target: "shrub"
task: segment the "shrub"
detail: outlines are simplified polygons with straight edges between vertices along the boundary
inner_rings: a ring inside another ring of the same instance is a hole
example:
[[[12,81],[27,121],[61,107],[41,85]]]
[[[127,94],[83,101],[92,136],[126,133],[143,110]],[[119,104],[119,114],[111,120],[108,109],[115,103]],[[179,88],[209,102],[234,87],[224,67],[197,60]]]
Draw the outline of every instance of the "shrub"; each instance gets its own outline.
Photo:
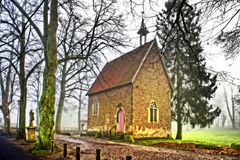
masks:
[[[125,140],[125,136],[126,135],[122,134],[119,136],[120,140]]]
[[[102,136],[101,132],[97,132],[96,134],[96,138],[102,138]]]
[[[130,141],[128,142],[134,143],[134,137],[131,135],[126,135],[125,138],[125,140]]]
[[[96,136],[97,132],[95,131],[88,131],[87,134],[87,136]]]
[[[232,143],[231,146],[232,148],[240,150],[240,143]]]

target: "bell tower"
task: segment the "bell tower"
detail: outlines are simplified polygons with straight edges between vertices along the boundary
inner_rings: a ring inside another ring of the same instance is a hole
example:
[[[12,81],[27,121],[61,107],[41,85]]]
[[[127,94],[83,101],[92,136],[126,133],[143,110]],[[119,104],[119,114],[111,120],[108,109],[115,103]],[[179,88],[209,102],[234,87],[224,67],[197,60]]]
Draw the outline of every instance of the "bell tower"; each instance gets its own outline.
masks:
[[[144,12],[142,12],[142,20],[140,28],[137,33],[138,34],[140,35],[140,45],[141,45],[145,44],[147,39],[147,35],[149,32],[147,29],[147,28],[144,21]]]

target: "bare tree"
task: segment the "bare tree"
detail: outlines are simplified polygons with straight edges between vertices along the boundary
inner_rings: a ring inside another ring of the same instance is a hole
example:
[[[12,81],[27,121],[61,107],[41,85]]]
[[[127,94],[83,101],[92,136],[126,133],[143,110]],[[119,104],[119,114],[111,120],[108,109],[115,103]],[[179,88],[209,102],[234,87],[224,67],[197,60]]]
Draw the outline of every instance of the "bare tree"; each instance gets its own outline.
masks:
[[[221,115],[222,127],[223,129],[225,127],[226,117],[226,116],[223,112]]]
[[[235,115],[236,107],[234,99],[233,91],[233,87],[231,87],[231,89],[230,93],[231,91],[230,95],[231,93],[230,97],[230,101],[229,103],[229,99],[226,89],[224,89],[224,97],[227,109],[228,115],[230,119],[232,124],[232,128],[235,129],[236,127],[236,119]],[[231,107],[230,105],[231,103]]]
[[[207,0],[202,0],[197,3],[197,4],[199,8],[201,8],[203,14],[202,17],[203,25],[208,23],[210,21],[214,21],[217,23],[211,28],[207,30],[212,33],[214,34],[210,34],[209,38],[207,39],[216,39],[217,44],[219,44],[224,50],[226,54],[226,58],[236,58],[237,55],[239,55],[240,48],[239,45],[239,40],[240,36],[239,31],[240,23],[240,2],[237,0],[233,0],[229,1],[225,0],[217,0],[213,1]]]
[[[4,63],[3,59],[0,59],[0,85],[1,97],[1,101],[0,110],[2,111],[4,120],[4,132],[7,134],[11,133],[10,132],[10,109],[9,107],[12,102],[13,102],[14,90],[15,78],[15,74],[13,73],[9,64],[9,61],[6,62],[6,60]],[[12,56],[8,59],[11,60],[12,60]]]
[[[106,21],[102,19],[99,13],[103,12],[109,9],[109,15],[116,11],[109,8],[114,2],[101,0],[97,1],[94,1],[93,7],[94,15],[93,27],[87,32],[83,32],[88,38],[83,41],[80,41],[79,44],[83,43],[83,44],[87,45],[83,48],[84,52],[79,52],[64,58],[57,59],[57,43],[56,36],[58,25],[58,19],[59,15],[58,11],[58,7],[69,2],[60,3],[60,6],[57,0],[52,0],[51,2],[47,0],[41,2],[36,3],[33,14],[29,15],[19,4],[16,0],[11,0],[11,1],[25,17],[27,21],[33,28],[37,34],[42,43],[44,50],[44,58],[45,66],[43,76],[42,93],[39,105],[40,113],[40,122],[38,139],[36,145],[35,149],[42,149],[46,150],[50,149],[51,144],[51,140],[54,139],[54,112],[56,84],[56,75],[57,65],[66,61],[79,59],[86,60],[91,52],[87,52],[88,50],[90,51],[97,47],[101,46],[105,44],[114,48],[115,44],[118,44],[118,41],[115,41],[116,36],[110,37],[103,36],[100,34],[107,29],[100,24],[110,24],[107,27],[111,25],[116,26],[109,28],[113,30],[118,30],[119,24],[111,23],[114,21]],[[43,34],[38,24],[40,20],[31,18],[36,14],[43,5]],[[100,43],[96,43],[95,39],[100,38],[95,36],[97,32],[101,36],[106,40]],[[111,43],[111,41],[114,42],[116,43]]]
[[[56,132],[60,131],[61,124],[61,120],[65,97],[72,97],[72,94],[75,94],[75,90],[81,93],[83,87],[79,88],[79,84],[84,85],[84,79],[88,77],[86,74],[91,71],[95,67],[92,65],[97,65],[100,61],[100,56],[106,55],[103,53],[107,48],[112,49],[118,51],[118,46],[123,46],[125,41],[123,38],[123,30],[124,28],[122,16],[116,13],[116,11],[113,6],[113,2],[108,2],[100,1],[93,4],[89,6],[86,6],[76,1],[71,2],[62,6],[66,14],[66,18],[60,16],[60,24],[58,37],[59,45],[59,55],[64,61],[59,67],[61,72],[60,87],[60,93],[56,118]],[[84,17],[75,11],[83,9],[89,12],[93,11],[95,14],[94,20],[90,17]],[[89,63],[93,60],[98,63]],[[76,57],[76,60],[73,61],[72,57]],[[82,57],[79,59],[80,55]],[[68,61],[64,60],[68,59]]]
[[[12,54],[14,54],[13,60],[10,64],[11,68],[15,70],[19,80],[20,96],[20,109],[19,115],[20,113],[19,120],[19,126],[18,130],[17,139],[25,139],[25,125],[27,98],[27,93],[28,89],[27,86],[27,82],[30,76],[34,71],[38,65],[43,61],[41,60],[37,61],[34,65],[32,62],[30,66],[28,61],[27,63],[25,59],[35,58],[30,54],[34,54],[43,49],[36,44],[40,41],[36,40],[32,31],[32,27],[28,24],[27,25],[26,19],[22,13],[18,11],[18,9],[8,0],[6,0],[2,9],[1,25],[2,29],[7,27],[11,30],[4,30],[1,39],[1,44],[8,50],[12,50]],[[24,0],[21,5],[24,10],[29,10],[30,6],[27,6],[26,0]],[[5,37],[6,35],[14,38],[11,39]],[[4,56],[1,57],[4,58]]]
[[[54,115],[55,93],[55,87],[56,77],[55,75],[57,67],[57,48],[56,35],[58,24],[58,0],[52,0],[50,3],[50,11],[49,8],[49,0],[42,1],[39,5],[34,5],[36,6],[34,14],[36,13],[43,4],[43,23],[44,29],[43,27],[44,34],[42,34],[41,30],[38,26],[36,22],[32,18],[32,16],[27,13],[19,4],[16,0],[11,0],[11,1],[25,17],[34,29],[42,43],[44,48],[44,55],[45,65],[43,77],[43,90],[39,106],[40,110],[40,127],[38,139],[35,149],[49,149],[51,145],[51,140],[54,139],[53,124],[54,126]]]

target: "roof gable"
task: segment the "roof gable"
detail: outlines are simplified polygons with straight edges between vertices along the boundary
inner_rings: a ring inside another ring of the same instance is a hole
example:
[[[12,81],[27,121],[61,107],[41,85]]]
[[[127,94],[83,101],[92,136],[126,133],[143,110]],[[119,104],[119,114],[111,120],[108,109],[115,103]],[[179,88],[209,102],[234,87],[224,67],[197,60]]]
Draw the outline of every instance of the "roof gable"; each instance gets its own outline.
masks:
[[[151,49],[154,43],[154,47],[158,47],[155,41],[151,41],[147,43],[113,60],[105,65],[100,73],[92,85],[87,94],[88,95],[89,95],[103,91],[117,87],[128,84],[132,83],[137,75],[144,61]]]

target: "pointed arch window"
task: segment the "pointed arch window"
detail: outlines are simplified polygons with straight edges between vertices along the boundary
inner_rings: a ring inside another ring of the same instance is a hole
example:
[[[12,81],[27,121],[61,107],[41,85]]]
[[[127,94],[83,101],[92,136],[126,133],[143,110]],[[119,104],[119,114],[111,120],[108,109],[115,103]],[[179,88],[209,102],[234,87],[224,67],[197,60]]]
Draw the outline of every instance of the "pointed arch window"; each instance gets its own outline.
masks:
[[[92,108],[93,112],[92,110],[93,115],[98,115],[99,111],[99,104],[98,99],[96,96],[93,101],[93,105]]]
[[[150,119],[150,122],[157,122],[157,106],[155,102],[152,102],[150,105],[150,111],[149,109],[150,114],[149,112]]]

